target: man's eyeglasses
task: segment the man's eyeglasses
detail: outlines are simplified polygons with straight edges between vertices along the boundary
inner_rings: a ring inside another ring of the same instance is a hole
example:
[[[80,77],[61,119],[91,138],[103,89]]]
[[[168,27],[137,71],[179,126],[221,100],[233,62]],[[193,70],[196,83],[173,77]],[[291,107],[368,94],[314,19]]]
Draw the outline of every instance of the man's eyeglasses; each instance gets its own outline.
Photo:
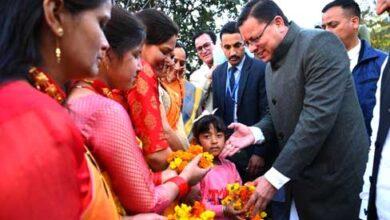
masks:
[[[211,43],[210,42],[206,42],[206,43],[200,46],[196,47],[196,51],[199,52],[200,52],[204,49],[206,49],[210,47],[211,45]]]
[[[250,45],[255,44],[259,42],[261,38],[264,34],[269,25],[272,23],[273,19],[269,21],[266,25],[262,32],[257,36],[250,39],[246,41],[245,42],[245,46],[249,47]]]

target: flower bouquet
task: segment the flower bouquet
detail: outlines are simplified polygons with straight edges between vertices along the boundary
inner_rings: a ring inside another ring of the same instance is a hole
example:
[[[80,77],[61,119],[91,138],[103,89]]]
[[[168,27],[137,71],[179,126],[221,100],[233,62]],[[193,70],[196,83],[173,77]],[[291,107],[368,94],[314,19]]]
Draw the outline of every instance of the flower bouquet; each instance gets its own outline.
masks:
[[[176,205],[174,209],[174,213],[171,213],[167,215],[168,220],[212,220],[215,218],[215,214],[213,211],[207,210],[203,204],[197,201],[196,201],[192,207],[183,203],[180,205]]]
[[[207,152],[203,152],[203,147],[199,145],[190,145],[187,151],[180,150],[173,152],[169,155],[167,160],[169,164],[170,169],[177,171],[177,173],[181,173],[181,172],[185,167],[193,158],[199,154],[202,154],[202,157],[199,162],[199,167],[204,168],[212,167],[213,166],[213,162],[214,156],[211,154]]]
[[[244,185],[241,186],[240,184],[236,183],[227,185],[227,194],[225,198],[221,201],[222,205],[226,206],[230,206],[234,208],[236,210],[240,210],[244,208],[246,204],[249,200],[252,194],[255,190],[256,188],[253,183],[249,182]],[[242,217],[253,220],[262,220],[267,217],[267,213],[263,211],[258,213],[254,216],[251,216],[251,213],[254,207],[252,206],[248,211],[244,213]]]

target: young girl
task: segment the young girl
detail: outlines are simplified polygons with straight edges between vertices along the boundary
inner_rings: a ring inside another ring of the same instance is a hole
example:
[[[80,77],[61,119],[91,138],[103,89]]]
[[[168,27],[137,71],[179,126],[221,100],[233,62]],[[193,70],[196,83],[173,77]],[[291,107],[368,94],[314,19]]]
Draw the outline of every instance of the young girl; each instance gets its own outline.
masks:
[[[200,183],[201,198],[207,209],[214,211],[216,214],[217,219],[234,219],[240,212],[235,211],[232,207],[226,207],[221,204],[222,199],[226,196],[227,192],[226,188],[227,184],[238,183],[242,182],[238,172],[234,164],[226,159],[219,159],[218,157],[222,150],[225,144],[226,134],[226,127],[223,122],[219,117],[212,115],[205,115],[195,122],[192,130],[194,139],[198,145],[203,146],[204,150],[210,153],[214,156],[214,166],[206,175]]]

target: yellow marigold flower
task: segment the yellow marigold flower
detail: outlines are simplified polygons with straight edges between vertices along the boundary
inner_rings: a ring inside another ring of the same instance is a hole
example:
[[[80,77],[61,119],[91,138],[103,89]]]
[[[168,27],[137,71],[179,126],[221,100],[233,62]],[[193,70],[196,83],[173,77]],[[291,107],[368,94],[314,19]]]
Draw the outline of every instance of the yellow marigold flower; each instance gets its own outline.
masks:
[[[178,166],[184,161],[180,158],[175,158],[174,161],[175,165]]]
[[[222,205],[226,205],[230,204],[233,200],[232,196],[229,195],[227,196],[221,201]]]
[[[233,208],[236,210],[241,210],[242,208],[242,204],[240,200],[239,200],[235,201],[235,203],[233,204]]]
[[[203,154],[203,158],[204,157],[209,161],[213,161],[214,157],[213,155],[208,152],[204,152]]]
[[[203,220],[213,220],[215,217],[215,212],[208,210],[204,211],[200,216],[200,219]]]
[[[267,213],[263,211],[260,213],[261,218],[266,218],[267,217]]]
[[[172,160],[172,163],[171,161],[169,165],[170,169],[174,170],[178,167],[176,165]]]
[[[229,194],[232,194],[233,192],[234,186],[233,185],[235,184],[227,184],[227,190]]]
[[[256,187],[253,185],[249,186],[248,187],[250,191],[255,191]]]
[[[191,207],[186,205],[187,204],[181,204],[180,206],[176,206],[175,209],[176,217],[180,218],[178,219],[182,219],[187,218],[187,220],[190,216],[191,210],[192,209]]]
[[[240,187],[241,186],[237,183],[233,183],[235,184],[229,184],[227,185],[227,189],[229,193],[235,193]]]

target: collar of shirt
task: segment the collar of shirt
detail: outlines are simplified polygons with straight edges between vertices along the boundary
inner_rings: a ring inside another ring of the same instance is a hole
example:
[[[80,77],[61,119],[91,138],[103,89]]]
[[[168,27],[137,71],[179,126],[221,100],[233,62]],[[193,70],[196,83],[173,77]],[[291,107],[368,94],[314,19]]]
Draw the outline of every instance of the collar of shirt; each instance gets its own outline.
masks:
[[[229,68],[233,66],[228,62],[227,74],[226,81],[226,91],[224,92],[228,92],[229,91],[229,87],[232,91],[230,91],[235,93],[230,95],[234,95],[234,97],[237,97],[237,93],[239,88],[239,82],[242,68],[246,58],[244,55],[244,57],[241,61],[237,66],[234,66],[238,69],[234,72],[235,84],[235,88],[230,88],[229,85],[230,81]]]
[[[361,41],[359,40],[358,44],[347,52],[348,54],[348,55],[350,62],[350,69],[352,73],[354,67],[357,65],[358,61],[361,48]]]
[[[244,56],[240,63],[236,66],[235,66],[237,69],[236,73],[238,72],[240,73],[243,67],[244,62],[245,62],[246,57],[244,54]],[[228,61],[228,65],[227,72],[229,71],[230,67],[232,67],[232,66]]]

